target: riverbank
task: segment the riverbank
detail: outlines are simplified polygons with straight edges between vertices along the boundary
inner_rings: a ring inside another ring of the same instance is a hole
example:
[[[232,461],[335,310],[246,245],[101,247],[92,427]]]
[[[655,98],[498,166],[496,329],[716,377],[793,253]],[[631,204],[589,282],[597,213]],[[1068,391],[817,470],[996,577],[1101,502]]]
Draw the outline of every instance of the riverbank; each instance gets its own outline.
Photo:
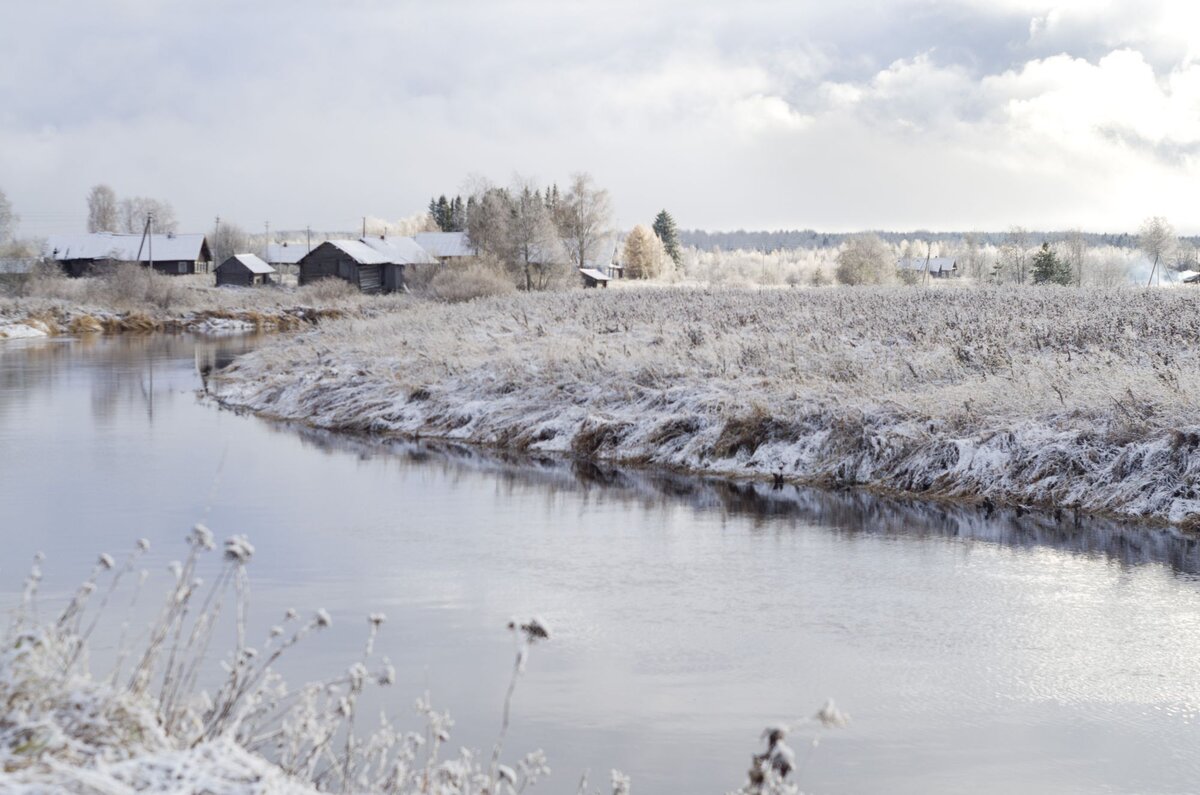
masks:
[[[1189,525],[1200,511],[1197,405],[1200,383],[1200,302],[1189,294],[1124,290],[1065,290],[1042,287],[931,291],[901,288],[787,291],[673,289],[518,295],[456,306],[418,305],[401,315],[330,323],[314,332],[275,342],[242,358],[221,376],[219,399],[226,405],[334,431],[440,437],[499,447],[669,467],[714,474],[783,479],[830,486],[863,486],[900,494],[1062,509]]]
[[[216,288],[210,275],[166,276],[135,267],[121,268],[105,276],[73,280],[58,275],[40,276],[22,285],[19,294],[0,295],[0,339],[24,338],[73,334],[165,331],[222,334],[255,331],[291,331],[331,319],[346,317],[368,317],[392,311],[408,301],[407,296],[366,296],[345,283],[333,281],[301,288],[275,285],[255,288]]]

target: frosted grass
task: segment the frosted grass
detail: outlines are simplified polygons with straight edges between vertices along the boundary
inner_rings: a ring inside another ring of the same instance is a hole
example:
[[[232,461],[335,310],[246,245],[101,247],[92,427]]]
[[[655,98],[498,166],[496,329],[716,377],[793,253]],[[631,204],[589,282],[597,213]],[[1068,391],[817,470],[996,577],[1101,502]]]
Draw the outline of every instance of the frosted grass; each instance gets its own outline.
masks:
[[[648,288],[506,296],[451,306],[419,304],[402,313],[326,324],[314,332],[273,342],[241,359],[222,375],[218,397],[226,404],[331,430],[448,438],[507,448],[836,486],[864,486],[892,492],[1186,522],[1200,512],[1200,432],[1195,395],[1200,394],[1200,297],[1190,292],[1029,287],[927,289],[895,288],[825,290]]]

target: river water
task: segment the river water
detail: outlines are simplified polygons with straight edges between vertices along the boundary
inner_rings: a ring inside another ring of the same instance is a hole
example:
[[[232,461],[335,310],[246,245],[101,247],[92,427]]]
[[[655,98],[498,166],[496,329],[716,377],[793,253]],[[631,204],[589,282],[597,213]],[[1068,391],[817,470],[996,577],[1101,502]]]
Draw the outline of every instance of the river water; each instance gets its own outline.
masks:
[[[762,726],[811,714],[830,696],[853,718],[850,728],[823,733],[800,779],[810,792],[1194,792],[1200,789],[1200,581],[1200,549],[1176,533],[931,507],[868,498],[615,470],[548,460],[505,460],[458,448],[339,440],[218,409],[202,393],[203,375],[255,344],[253,340],[128,336],[0,343],[0,595],[10,604],[34,552],[45,551],[46,589],[61,594],[84,576],[100,550],[120,554],[142,536],[151,539],[151,585],[166,582],[165,564],[184,554],[183,535],[201,518],[220,536],[246,532],[254,543],[252,636],[274,622],[285,607],[329,609],[335,625],[290,660],[289,675],[314,678],[336,673],[358,657],[369,611],[389,615],[378,647],[398,668],[397,685],[380,697],[383,707],[405,720],[421,691],[455,716],[454,743],[489,749],[497,730],[514,647],[503,626],[510,616],[542,615],[555,633],[535,649],[514,701],[510,750],[546,749],[554,773],[544,792],[572,792],[585,769],[598,784],[613,766],[632,775],[637,794],[723,792],[740,784]],[[804,732],[793,738],[802,758],[808,753]]]

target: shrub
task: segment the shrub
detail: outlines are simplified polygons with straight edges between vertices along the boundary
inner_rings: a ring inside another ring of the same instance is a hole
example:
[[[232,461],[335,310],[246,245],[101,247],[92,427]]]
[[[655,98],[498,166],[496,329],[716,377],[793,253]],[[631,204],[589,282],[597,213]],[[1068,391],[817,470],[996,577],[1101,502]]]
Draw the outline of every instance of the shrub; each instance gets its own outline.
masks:
[[[361,291],[354,285],[347,281],[336,277],[329,277],[315,281],[300,288],[299,292],[304,302],[320,304],[349,300],[361,295]]]
[[[464,267],[443,267],[429,282],[429,293],[439,300],[450,303],[463,302],[478,298],[502,295],[514,292],[515,286],[510,278],[500,270],[481,261]]]

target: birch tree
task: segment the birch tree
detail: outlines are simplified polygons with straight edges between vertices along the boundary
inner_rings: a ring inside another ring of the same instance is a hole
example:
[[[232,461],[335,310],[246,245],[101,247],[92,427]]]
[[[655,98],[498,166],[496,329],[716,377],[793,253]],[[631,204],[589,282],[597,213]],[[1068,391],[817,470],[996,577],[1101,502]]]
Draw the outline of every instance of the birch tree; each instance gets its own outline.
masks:
[[[3,190],[0,190],[0,245],[6,244],[12,241],[14,237],[16,225],[19,219],[15,213],[9,200]]]
[[[578,268],[586,267],[589,262],[602,256],[612,218],[611,200],[607,190],[596,187],[592,177],[585,173],[577,173],[572,176],[570,187],[557,204],[555,221],[561,241],[572,263]]]
[[[88,232],[115,232],[119,231],[118,218],[118,201],[115,191],[106,184],[98,184],[93,187],[87,196],[88,214]]]
[[[1143,222],[1139,232],[1138,246],[1148,259],[1153,261],[1147,286],[1151,285],[1159,269],[1160,261],[1169,257],[1173,252],[1177,242],[1174,229],[1163,217],[1156,216],[1147,219]]]

